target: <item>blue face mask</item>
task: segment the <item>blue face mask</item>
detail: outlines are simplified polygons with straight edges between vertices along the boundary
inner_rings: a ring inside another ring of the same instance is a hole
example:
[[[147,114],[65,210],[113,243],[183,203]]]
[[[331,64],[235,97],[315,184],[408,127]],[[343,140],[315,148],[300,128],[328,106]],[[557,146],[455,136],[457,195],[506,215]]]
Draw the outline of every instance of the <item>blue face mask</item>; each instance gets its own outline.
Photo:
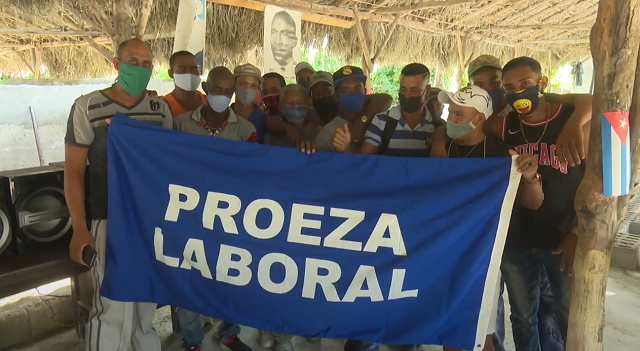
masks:
[[[225,111],[229,106],[231,99],[228,97],[224,95],[207,95],[207,100],[209,105],[215,112],[220,113]]]
[[[282,114],[288,122],[294,124],[298,124],[303,123],[306,117],[307,113],[307,105],[295,105],[294,107],[282,109]]]
[[[469,133],[474,130],[475,130],[476,126],[471,122],[464,124],[459,124],[455,123],[449,119],[447,121],[447,134],[451,139],[455,140]]]
[[[340,105],[349,111],[353,112],[357,112],[361,110],[363,106],[366,95],[363,93],[349,93],[351,94],[339,95],[339,101]]]

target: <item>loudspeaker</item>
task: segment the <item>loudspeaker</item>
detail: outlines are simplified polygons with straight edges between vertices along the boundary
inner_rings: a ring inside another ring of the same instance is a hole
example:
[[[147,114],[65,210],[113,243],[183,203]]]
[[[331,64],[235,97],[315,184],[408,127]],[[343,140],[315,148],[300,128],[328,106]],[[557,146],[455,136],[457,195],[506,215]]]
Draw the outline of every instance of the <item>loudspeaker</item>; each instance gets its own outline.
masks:
[[[53,166],[46,166],[0,173],[0,177],[5,177],[10,184],[12,206],[8,211],[15,219],[14,235],[21,241],[28,244],[44,245],[64,239],[71,231],[71,222],[63,191],[63,172],[61,167]]]
[[[12,233],[13,233],[12,227],[10,219],[11,218],[11,214],[9,210],[11,203],[9,194],[7,194],[9,187],[8,181],[4,178],[0,178],[0,254],[8,248],[12,241],[13,237]]]

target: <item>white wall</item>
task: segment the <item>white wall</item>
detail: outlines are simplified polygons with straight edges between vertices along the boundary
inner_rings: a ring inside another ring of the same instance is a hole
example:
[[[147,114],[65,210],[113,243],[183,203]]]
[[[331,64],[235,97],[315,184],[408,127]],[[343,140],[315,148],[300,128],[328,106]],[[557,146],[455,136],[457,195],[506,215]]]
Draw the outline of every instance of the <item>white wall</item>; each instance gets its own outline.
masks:
[[[4,85],[0,85],[0,171],[14,169],[39,166],[39,160],[29,110],[29,105],[34,107],[38,121],[41,144],[43,149],[44,157],[46,163],[61,161],[64,159],[64,137],[67,119],[74,100],[83,94],[109,86],[114,80],[98,79],[89,79],[78,81],[68,82],[58,81],[32,81],[10,80]],[[173,81],[166,81],[152,80],[148,86],[149,90],[155,90],[161,95],[169,93],[173,88]]]

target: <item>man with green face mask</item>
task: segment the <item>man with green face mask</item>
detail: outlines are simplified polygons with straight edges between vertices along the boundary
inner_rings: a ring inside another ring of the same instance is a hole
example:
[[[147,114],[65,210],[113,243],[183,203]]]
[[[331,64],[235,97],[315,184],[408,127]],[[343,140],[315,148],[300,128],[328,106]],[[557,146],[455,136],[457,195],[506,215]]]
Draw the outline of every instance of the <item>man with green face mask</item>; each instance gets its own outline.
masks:
[[[131,39],[119,44],[113,63],[118,73],[118,79],[111,87],[86,94],[75,100],[69,116],[65,141],[64,187],[66,200],[72,220],[73,234],[70,245],[70,257],[79,264],[83,265],[83,250],[88,247],[95,249],[97,255],[91,273],[94,279],[94,298],[86,339],[87,350],[98,349],[106,351],[126,350],[131,345],[137,350],[161,351],[161,343],[152,325],[157,303],[145,303],[117,302],[101,296],[101,286],[104,275],[107,228],[107,135],[111,118],[118,112],[131,118],[169,128],[173,126],[171,112],[164,101],[146,96],[145,91],[153,70],[153,56],[147,44],[137,39]],[[90,184],[89,202],[91,209],[91,231],[87,226],[87,213],[85,205],[85,172],[88,160],[90,169]]]

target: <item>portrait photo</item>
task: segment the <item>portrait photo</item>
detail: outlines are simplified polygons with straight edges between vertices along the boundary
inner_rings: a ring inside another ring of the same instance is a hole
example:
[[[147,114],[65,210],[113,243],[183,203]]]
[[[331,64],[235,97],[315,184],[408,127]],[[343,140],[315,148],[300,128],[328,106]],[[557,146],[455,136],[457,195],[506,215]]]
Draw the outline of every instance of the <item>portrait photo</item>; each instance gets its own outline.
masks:
[[[268,5],[265,7],[264,34],[264,47],[263,51],[264,73],[275,72],[280,74],[288,79],[295,79],[295,66],[300,60],[301,26],[301,12],[284,9],[276,6]]]

